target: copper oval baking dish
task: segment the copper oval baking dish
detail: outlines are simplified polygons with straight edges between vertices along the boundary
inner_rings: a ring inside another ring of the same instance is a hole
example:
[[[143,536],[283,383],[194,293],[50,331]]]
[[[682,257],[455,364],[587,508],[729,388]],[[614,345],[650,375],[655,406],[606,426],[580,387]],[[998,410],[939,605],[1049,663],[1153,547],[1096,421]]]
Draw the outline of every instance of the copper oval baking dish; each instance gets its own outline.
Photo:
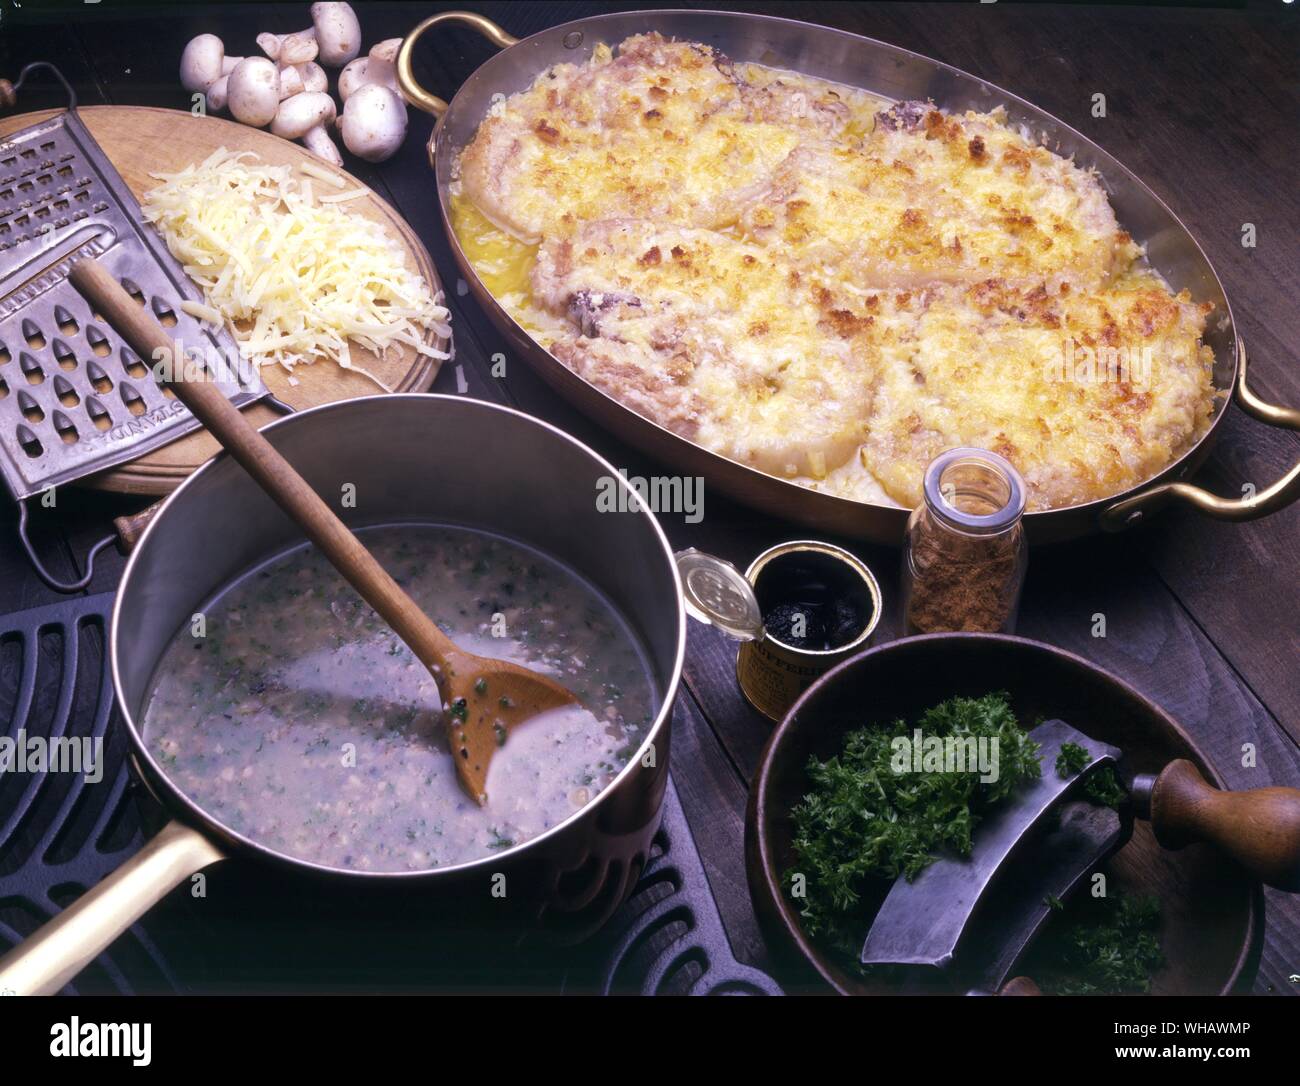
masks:
[[[582,63],[597,43],[616,44],[629,35],[655,30],[666,36],[715,46],[733,59],[758,62],[861,87],[892,99],[929,99],[949,110],[1005,108],[1011,120],[1043,134],[1049,147],[1101,173],[1119,221],[1147,249],[1150,260],[1176,290],[1188,289],[1195,300],[1213,302],[1216,311],[1205,341],[1215,352],[1214,385],[1225,393],[1205,434],[1176,461],[1148,482],[1110,498],[1026,515],[1029,538],[1038,543],[1062,541],[1134,525],[1173,500],[1183,501],[1219,520],[1249,520],[1274,512],[1300,497],[1300,462],[1274,484],[1240,500],[1224,499],[1184,481],[1205,461],[1227,413],[1228,391],[1245,412],[1266,423],[1300,430],[1300,410],[1265,404],[1247,386],[1246,353],[1221,284],[1204,252],[1177,216],[1134,174],[1084,135],[1017,96],[953,67],[885,43],[830,28],[754,14],[671,10],[607,14],[557,25],[520,41],[481,15],[446,11],[422,21],[404,40],[398,59],[399,81],[409,102],[439,117],[427,150],[435,172],[442,219],[458,267],[472,294],[507,341],[556,390],[605,427],[684,474],[698,475],[743,504],[826,533],[889,543],[901,541],[907,511],[898,507],[853,501],[807,489],[724,458],[662,428],[585,382],[534,341],[492,296],[474,270],[451,227],[449,196],[454,154],[470,141],[496,96],[526,89],[540,72],[559,62]],[[445,23],[468,25],[502,50],[465,79],[449,104],[426,90],[413,77],[412,58],[416,42],[427,30]]]

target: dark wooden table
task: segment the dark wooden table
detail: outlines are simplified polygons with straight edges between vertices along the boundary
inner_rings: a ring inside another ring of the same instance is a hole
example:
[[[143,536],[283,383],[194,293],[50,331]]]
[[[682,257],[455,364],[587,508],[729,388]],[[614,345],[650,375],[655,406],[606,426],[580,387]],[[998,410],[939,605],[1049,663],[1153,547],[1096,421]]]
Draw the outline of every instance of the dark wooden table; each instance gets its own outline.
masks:
[[[1254,362],[1251,374],[1260,394],[1276,402],[1300,405],[1300,329],[1296,309],[1300,205],[1295,178],[1300,152],[1295,100],[1298,6],[1275,0],[1234,10],[1019,4],[752,4],[742,8],[821,22],[903,46],[982,76],[1038,104],[1095,140],[1146,180],[1192,228],[1223,280]],[[1119,674],[1182,721],[1234,787],[1300,782],[1300,508],[1261,521],[1231,526],[1172,510],[1137,532],[1033,552],[1019,632],[1070,649]],[[84,102],[189,108],[176,76],[180,49],[197,32],[215,31],[235,54],[253,53],[255,32],[297,30],[305,21],[305,3],[265,5],[24,4],[21,11],[0,0],[0,75],[36,58],[60,65]],[[740,699],[733,676],[734,649],[714,631],[693,625],[673,741],[674,773],[738,958],[762,966],[769,958],[749,904],[742,851],[745,792],[770,727]],[[423,237],[444,279],[455,325],[457,356],[440,374],[435,390],[507,402],[564,427],[634,474],[653,474],[656,466],[571,411],[520,362],[501,380],[490,375],[491,356],[506,347],[480,312],[457,291],[457,273],[437,218],[436,197],[424,150],[432,120],[416,112],[403,151],[377,168],[350,160],[347,166],[387,197]],[[1269,484],[1300,458],[1300,436],[1253,423],[1234,410],[1213,456],[1197,481],[1227,495]],[[661,517],[674,545],[705,548],[742,565],[769,544],[801,533],[790,525],[756,515],[708,492],[703,522],[690,524],[671,514]],[[421,18],[444,6],[471,6],[518,35],[621,5],[551,3],[357,4],[367,43],[402,34]],[[65,575],[114,516],[139,506],[126,499],[84,492],[39,521],[38,546]],[[1300,966],[1300,899],[1268,892],[1265,946],[1255,992],[1296,992]],[[422,83],[447,97],[490,52],[483,42],[455,30],[428,42],[417,65]],[[30,608],[53,598],[25,566],[7,510],[0,514],[0,612]],[[889,606],[880,637],[897,636],[897,551],[850,545],[878,572]],[[120,574],[121,560],[109,554],[89,591],[112,590]],[[63,104],[55,92],[33,86],[22,105],[31,111]],[[1092,117],[1093,94],[1106,95],[1106,117]],[[1245,223],[1255,224],[1256,247],[1241,245]],[[1091,634],[1097,614],[1106,615],[1106,637]]]

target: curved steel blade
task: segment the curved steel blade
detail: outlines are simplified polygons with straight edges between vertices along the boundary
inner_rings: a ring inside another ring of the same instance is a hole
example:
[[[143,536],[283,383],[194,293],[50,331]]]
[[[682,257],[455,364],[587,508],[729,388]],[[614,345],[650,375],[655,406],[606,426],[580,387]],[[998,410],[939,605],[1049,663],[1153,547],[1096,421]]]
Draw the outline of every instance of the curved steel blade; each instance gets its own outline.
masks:
[[[869,930],[861,954],[862,964],[891,964],[947,968],[982,894],[1025,834],[1034,827],[1079,777],[1101,764],[1117,762],[1122,754],[1118,749],[1094,740],[1059,720],[1044,722],[1029,733],[1040,746],[1042,776],[1021,786],[1015,795],[982,822],[975,834],[970,858],[940,857],[911,881],[897,878]],[[1088,752],[1088,762],[1080,772],[1063,778],[1055,770],[1056,760],[1064,743],[1077,743]]]

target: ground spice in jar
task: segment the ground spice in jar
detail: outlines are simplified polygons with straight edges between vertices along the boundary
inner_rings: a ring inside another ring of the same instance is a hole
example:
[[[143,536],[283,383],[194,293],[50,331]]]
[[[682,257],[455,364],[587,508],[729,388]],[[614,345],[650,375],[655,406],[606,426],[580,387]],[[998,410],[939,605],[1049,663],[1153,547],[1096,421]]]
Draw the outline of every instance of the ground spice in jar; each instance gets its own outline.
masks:
[[[925,502],[915,510],[909,520],[904,559],[904,622],[906,634],[945,632],[1010,632],[1014,627],[1025,566],[1025,543],[1021,519],[1024,507],[1024,486],[1014,468],[1002,458],[984,450],[956,449],[940,455],[927,469],[924,488]]]
[[[913,583],[905,619],[910,632],[1005,631],[1010,626],[1018,593],[1020,570],[1020,541],[1002,534],[992,538],[964,537],[952,531],[920,532],[912,548]]]

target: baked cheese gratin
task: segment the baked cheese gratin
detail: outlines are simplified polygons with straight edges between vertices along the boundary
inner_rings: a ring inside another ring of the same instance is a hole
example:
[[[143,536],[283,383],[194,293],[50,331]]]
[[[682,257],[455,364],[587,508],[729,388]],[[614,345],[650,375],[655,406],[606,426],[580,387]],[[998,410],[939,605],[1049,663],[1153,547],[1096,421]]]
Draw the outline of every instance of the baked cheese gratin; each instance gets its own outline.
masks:
[[[451,202],[453,228],[482,281],[513,318],[565,366],[631,409],[700,446],[769,474],[847,498],[915,506],[929,459],[954,445],[984,447],[1009,458],[1027,480],[1031,510],[1070,506],[1123,492],[1163,470],[1201,436],[1214,414],[1213,353],[1201,342],[1209,307],[1172,292],[1117,221],[1098,176],[1038,144],[999,111],[951,115],[925,102],[888,102],[862,90],[753,64],[734,63],[711,47],[644,34],[543,72],[529,89],[498,102],[456,162]]]

